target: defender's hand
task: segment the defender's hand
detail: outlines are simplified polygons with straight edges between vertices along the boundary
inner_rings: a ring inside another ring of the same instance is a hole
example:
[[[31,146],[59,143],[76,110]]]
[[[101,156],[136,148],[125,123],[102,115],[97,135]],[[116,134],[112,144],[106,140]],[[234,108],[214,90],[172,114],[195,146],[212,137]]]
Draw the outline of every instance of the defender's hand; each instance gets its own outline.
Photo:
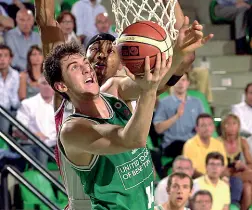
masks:
[[[205,44],[211,39],[212,39],[214,35],[212,34],[210,34],[204,37],[203,30],[203,26],[199,24],[199,22],[195,20],[190,28],[189,23],[189,18],[186,16],[185,15],[184,23],[182,27],[179,31],[179,33],[177,41],[175,48],[175,50],[183,54],[184,55],[194,52],[197,49],[201,47]]]

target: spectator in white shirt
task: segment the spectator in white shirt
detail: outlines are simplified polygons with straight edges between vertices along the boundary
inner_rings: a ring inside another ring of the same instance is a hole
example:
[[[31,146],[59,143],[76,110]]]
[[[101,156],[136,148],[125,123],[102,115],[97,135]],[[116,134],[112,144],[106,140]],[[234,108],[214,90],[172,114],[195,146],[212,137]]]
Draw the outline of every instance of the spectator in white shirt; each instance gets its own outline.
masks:
[[[39,85],[40,93],[30,98],[26,99],[22,101],[21,106],[18,110],[17,115],[17,119],[49,147],[55,146],[56,142],[56,132],[54,119],[53,98],[54,92],[43,76],[39,80]],[[20,138],[26,141],[25,149],[39,160],[45,165],[47,162],[47,155],[45,155],[43,151],[40,151],[40,148],[35,145],[31,144],[23,135],[16,131],[15,134]]]
[[[11,111],[12,108],[17,109],[20,103],[18,95],[19,85],[20,87],[19,73],[15,70],[10,67],[11,62],[13,56],[12,51],[8,46],[1,44],[0,45],[0,105],[8,111]],[[10,127],[9,121],[4,118],[0,115],[0,131],[7,132],[9,131],[9,125]]]
[[[241,133],[248,136],[252,135],[252,83],[248,83],[245,89],[245,101],[242,102],[233,106],[232,108],[232,112],[240,118],[241,124]]]
[[[175,174],[177,172],[181,172],[185,173],[191,177],[193,177],[192,176],[194,172],[192,163],[190,159],[186,158],[183,156],[179,156],[174,160],[172,170]],[[155,203],[158,205],[162,204],[168,201],[168,198],[169,196],[167,192],[167,185],[169,177],[168,175],[167,177],[166,177],[160,181],[156,188],[155,193]]]
[[[86,37],[91,37],[95,35],[96,35],[97,29],[95,24],[96,16],[101,13],[106,13],[106,11],[105,7],[101,5],[101,0],[79,0],[73,5],[72,10],[73,15],[76,17],[77,36],[80,36],[85,43],[88,43],[85,40]]]

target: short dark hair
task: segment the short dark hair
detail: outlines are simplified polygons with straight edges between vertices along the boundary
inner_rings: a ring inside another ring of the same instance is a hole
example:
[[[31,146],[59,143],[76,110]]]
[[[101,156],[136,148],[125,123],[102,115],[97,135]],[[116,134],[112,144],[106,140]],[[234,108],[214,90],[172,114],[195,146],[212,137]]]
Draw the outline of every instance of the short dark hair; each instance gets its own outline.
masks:
[[[208,191],[206,190],[200,190],[196,192],[193,197],[192,200],[193,204],[196,200],[197,196],[202,195],[206,195],[210,197],[211,202],[213,202],[212,194]]]
[[[11,58],[12,56],[13,58],[13,53],[10,47],[4,44],[0,44],[0,50],[8,50]]]
[[[192,178],[188,175],[182,172],[177,172],[173,173],[169,176],[167,186],[167,187],[169,190],[172,184],[172,179],[175,177],[179,177],[181,179],[188,178],[190,181],[190,187],[191,191],[193,187],[193,182]]]
[[[199,120],[205,118],[211,118],[213,120],[212,116],[211,115],[206,113],[201,113],[203,114],[199,114],[196,120],[196,124],[198,127],[199,123]]]
[[[252,83],[248,83],[245,88],[245,93],[247,93],[250,86],[252,86]]]
[[[210,160],[213,159],[217,160],[221,160],[222,165],[224,165],[224,159],[223,155],[218,152],[212,152],[208,154],[206,158],[206,162],[205,160],[206,166]]]
[[[74,42],[58,45],[55,49],[54,48],[51,52],[46,58],[43,65],[44,73],[46,79],[50,86],[57,92],[62,95],[65,99],[69,100],[69,99],[68,95],[64,93],[60,93],[59,91],[55,89],[54,85],[56,82],[60,82],[63,81],[62,71],[61,62],[62,58],[72,55],[77,54],[85,56],[84,50],[81,46]]]

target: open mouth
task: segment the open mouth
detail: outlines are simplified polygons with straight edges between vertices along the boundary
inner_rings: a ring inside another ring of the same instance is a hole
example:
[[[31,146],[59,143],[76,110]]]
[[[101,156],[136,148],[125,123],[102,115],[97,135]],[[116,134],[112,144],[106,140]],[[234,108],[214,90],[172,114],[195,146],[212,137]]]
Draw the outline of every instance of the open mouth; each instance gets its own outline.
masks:
[[[91,77],[90,77],[85,80],[85,84],[89,84],[94,83],[94,79]]]
[[[103,63],[98,63],[100,62],[96,63],[94,67],[98,70],[102,71],[106,69],[106,65]]]
[[[183,201],[183,198],[181,197],[177,197],[177,201]]]

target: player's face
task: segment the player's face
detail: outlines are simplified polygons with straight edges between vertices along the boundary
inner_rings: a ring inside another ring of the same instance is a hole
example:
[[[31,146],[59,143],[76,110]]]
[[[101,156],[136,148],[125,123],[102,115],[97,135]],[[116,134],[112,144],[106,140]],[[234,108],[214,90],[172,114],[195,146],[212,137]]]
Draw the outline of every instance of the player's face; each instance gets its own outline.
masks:
[[[197,195],[197,196],[193,205],[194,208],[192,209],[197,210],[211,210],[212,206],[212,202],[210,196],[208,195]]]
[[[173,170],[173,172],[181,172],[186,174],[191,177],[193,174],[193,168],[190,162],[186,160],[178,160],[177,162],[176,160]]]
[[[197,124],[196,130],[200,137],[205,138],[209,138],[211,137],[213,133],[215,128],[214,125],[212,118],[201,118],[200,120],[199,118],[198,126]]]
[[[246,101],[249,106],[252,106],[252,85],[250,85],[246,94]]]
[[[215,159],[210,159],[208,162],[207,166],[206,167],[207,171],[207,175],[211,178],[213,179],[217,179],[220,178],[221,175],[223,171],[223,166],[221,160]]]
[[[180,178],[175,176],[175,177],[172,178],[172,183],[170,189],[167,189],[168,195],[169,193],[169,198],[173,206],[179,209],[180,208],[184,206],[187,202],[190,196],[191,196],[190,179],[187,177],[183,179]]]
[[[98,41],[89,46],[89,47],[87,51],[87,57],[90,62],[96,73],[99,85],[101,86],[106,80],[115,75],[119,67],[120,62],[120,58],[118,52],[116,48],[112,42],[107,40],[101,40],[103,41]]]
[[[65,83],[59,84],[57,85],[58,89],[61,89],[61,92],[65,92],[70,96],[77,97],[81,96],[81,97],[85,96],[89,98],[90,97],[97,96],[99,93],[99,87],[95,73],[86,57],[82,56],[84,55],[74,54],[76,55],[65,56],[67,57],[62,58],[61,62],[62,68],[62,74],[64,82]]]
[[[182,94],[186,93],[187,90],[189,85],[190,84],[188,79],[187,76],[188,75],[183,75],[179,81],[174,85],[174,91],[179,94]]]

